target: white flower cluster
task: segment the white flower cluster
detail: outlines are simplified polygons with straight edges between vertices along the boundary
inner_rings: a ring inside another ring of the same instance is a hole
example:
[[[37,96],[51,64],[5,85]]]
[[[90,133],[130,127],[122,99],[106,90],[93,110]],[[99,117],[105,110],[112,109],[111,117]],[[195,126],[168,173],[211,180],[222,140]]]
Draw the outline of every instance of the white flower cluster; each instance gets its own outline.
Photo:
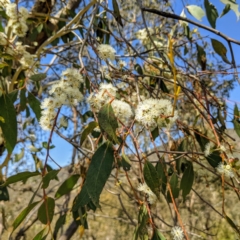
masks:
[[[144,29],[142,29],[136,32],[136,36],[143,44],[147,44],[149,39],[149,36],[147,31],[145,27]],[[152,28],[148,28],[148,30],[151,36],[154,32],[154,30]]]
[[[205,146],[204,152],[204,156],[207,157],[213,152],[214,143],[210,141],[211,142],[208,142]]]
[[[58,83],[54,84],[49,92],[52,96],[53,97],[45,98],[41,105],[42,111],[42,116],[40,120],[40,123],[41,127],[45,130],[50,130],[52,129],[54,120],[56,116],[56,113],[55,109],[59,109],[62,105],[66,105],[70,106],[75,105],[79,102],[83,100],[83,96],[79,90],[80,83],[83,83],[83,78],[81,74],[75,69],[70,69],[70,68],[65,70],[62,74],[63,77],[61,79]]]
[[[164,117],[168,117],[171,116],[172,112],[172,105],[170,101],[166,99],[155,99],[151,98],[144,100],[138,104],[136,111],[136,119],[140,124],[149,126],[150,127],[155,127],[162,122],[163,122]]]
[[[15,34],[20,37],[24,37],[26,34],[28,30],[28,25],[27,27],[26,21],[29,15],[27,9],[23,7],[20,7],[18,10],[18,7],[16,3],[6,3],[6,1],[4,1],[4,3],[2,6],[6,8],[6,13],[9,18],[8,25],[8,27],[12,29],[13,34]]]
[[[97,48],[99,56],[101,59],[106,60],[108,59],[113,60],[115,59],[115,54],[116,52],[114,48],[107,44],[100,44]]]
[[[184,234],[182,228],[177,226],[176,226],[172,228],[171,233],[173,237],[173,240],[182,240],[184,238]]]
[[[145,192],[143,193],[147,194],[147,198],[149,203],[152,204],[156,203],[157,199],[157,197],[148,186],[145,182],[144,183],[139,185],[137,189],[139,190],[137,191]]]
[[[116,94],[118,89],[115,87],[110,83],[101,83],[99,89],[101,90],[97,93],[91,93],[87,100],[90,105],[97,111],[105,104],[109,103],[112,99],[116,97]],[[113,108],[115,114],[117,118],[125,124],[127,124],[128,120],[133,117],[133,112],[130,105],[127,103],[123,101],[114,99],[111,104]]]
[[[232,169],[231,165],[227,164],[226,165],[221,162],[221,164],[220,162],[216,169],[220,174],[223,174],[227,177],[232,178],[234,177],[234,173]]]
[[[31,68],[31,72],[35,72],[34,71],[35,68],[38,64],[35,60],[36,56],[31,54],[30,53],[26,51],[26,46],[22,45],[22,43],[17,41],[14,53],[10,54],[12,55],[16,55],[21,57],[19,61],[21,64],[23,69],[27,69]],[[35,66],[34,65],[35,62]]]

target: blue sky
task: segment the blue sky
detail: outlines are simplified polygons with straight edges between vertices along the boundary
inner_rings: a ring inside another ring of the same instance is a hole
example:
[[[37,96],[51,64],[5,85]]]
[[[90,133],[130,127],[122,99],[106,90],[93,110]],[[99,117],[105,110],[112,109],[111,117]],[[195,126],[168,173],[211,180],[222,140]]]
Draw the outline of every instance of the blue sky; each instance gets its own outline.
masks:
[[[221,18],[217,19],[216,25],[216,29],[220,31],[230,37],[240,41],[240,21],[237,21],[237,17],[233,11],[231,11]],[[51,151],[51,155],[60,165],[65,166],[71,162],[72,146],[64,140],[60,138],[54,134],[53,141],[56,147],[50,150]],[[234,105],[234,102],[239,102],[240,107],[240,85],[236,82],[234,91],[232,91],[228,104],[230,113]],[[216,39],[220,41],[228,48],[227,42],[216,35],[201,29],[199,29],[200,33],[204,36],[208,36]],[[180,15],[184,7],[181,1],[177,0],[173,4],[174,9],[176,14]],[[233,48],[235,55],[235,60],[237,65],[240,65],[240,46],[233,44]],[[225,5],[219,0],[213,0],[212,2],[217,8],[219,15],[220,15]],[[207,20],[206,16],[202,19],[201,23],[205,25],[210,26]],[[197,22],[199,21],[195,19],[185,10],[185,14],[186,12],[187,17]],[[193,4],[197,4],[204,1],[187,1]],[[55,168],[55,164],[51,163],[51,160],[49,160],[49,164]],[[232,124],[228,122],[228,127],[232,129]],[[228,50],[228,59],[232,60],[231,57]]]

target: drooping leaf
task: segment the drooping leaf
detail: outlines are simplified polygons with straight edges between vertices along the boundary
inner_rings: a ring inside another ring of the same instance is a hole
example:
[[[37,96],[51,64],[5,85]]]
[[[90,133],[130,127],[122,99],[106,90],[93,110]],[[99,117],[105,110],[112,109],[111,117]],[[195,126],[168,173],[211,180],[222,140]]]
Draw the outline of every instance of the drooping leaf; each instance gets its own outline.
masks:
[[[12,100],[10,99],[8,95],[4,95],[0,96],[0,118],[2,119],[0,122],[0,126],[2,130],[3,135],[6,142],[6,147],[9,153],[11,153],[13,150],[17,142],[17,126],[16,111],[13,104]]]
[[[124,153],[122,153],[122,160],[121,164],[122,162],[122,166],[124,170],[125,171],[129,171],[131,167],[131,162],[128,156]]]
[[[150,239],[153,240],[166,240],[166,238],[160,233],[162,232],[160,232],[156,229],[154,229],[154,233],[152,238]]]
[[[147,209],[145,205],[142,205],[140,208],[138,218],[138,224],[135,230],[133,240],[144,239],[142,240],[148,239],[148,230],[147,232],[148,226],[147,228],[148,222],[148,218],[149,218]]]
[[[28,92],[28,103],[35,114],[37,119],[38,119],[39,122],[41,115],[40,101],[32,94],[33,93]]]
[[[180,185],[180,189],[182,189],[182,195],[185,202],[186,196],[190,193],[193,183],[194,179],[194,175],[193,166],[192,162],[190,162],[188,161],[187,167],[185,167],[184,173],[182,177]]]
[[[159,130],[157,126],[156,128],[154,128],[151,132],[151,133],[154,141],[158,136],[159,138]]]
[[[114,112],[110,103],[107,104],[106,104],[99,110],[98,119],[99,123],[99,127],[108,135],[109,139],[115,143],[119,143],[116,133],[116,130],[118,126],[118,123],[116,118],[114,114]]]
[[[159,161],[156,165],[156,170],[158,175],[159,181],[159,182],[161,189],[161,190],[164,195],[166,191],[167,179],[165,172],[166,172],[166,168],[164,164],[160,162]]]
[[[106,182],[109,177],[112,170],[112,166],[114,161],[114,151],[112,147],[112,144],[108,141],[107,141],[101,145],[94,154],[91,161],[86,177],[86,180],[82,189],[80,193],[77,197],[75,203],[73,207],[73,211],[76,211],[80,208],[78,207],[82,207],[86,204],[91,200],[95,206],[99,206],[99,198],[104,186]]]
[[[211,39],[211,41],[213,48],[216,53],[222,57],[223,61],[229,64],[231,63],[227,60],[227,58],[226,53],[227,55],[227,50],[226,48],[222,43],[215,39]]]
[[[206,61],[207,63],[206,53],[202,47],[200,45],[196,44],[197,50],[197,58],[198,62],[201,66],[202,71],[206,70]]]
[[[226,5],[230,5],[230,7],[235,13],[237,17],[237,20],[239,20],[240,13],[238,9],[239,7],[237,3],[233,0],[219,0]]]
[[[190,5],[186,7],[190,14],[198,20],[201,21],[202,19],[205,15],[205,14],[204,10],[200,7],[196,5]]]
[[[123,25],[119,9],[118,5],[117,0],[112,0],[113,10],[114,12],[114,16],[117,22],[123,27]]]
[[[234,230],[238,235],[239,237],[240,235],[240,233],[239,229],[236,225],[231,218],[229,218],[225,213],[225,218],[226,220],[229,224]]]
[[[42,237],[44,233],[45,229],[46,228],[42,229],[41,231],[37,233],[33,239],[34,240],[42,240]]]
[[[160,183],[157,171],[156,170],[152,163],[148,162],[150,161],[145,161],[144,167],[143,169],[144,179],[149,188],[151,189],[153,193],[157,196],[159,195],[160,185]]]
[[[44,189],[48,187],[51,180],[55,179],[58,174],[60,170],[53,170],[49,172],[44,176],[42,182],[43,180],[42,188]]]
[[[177,173],[173,173],[170,179],[170,183],[169,181],[170,185],[172,194],[174,199],[177,198],[178,198],[180,189],[178,187],[178,178],[176,174]],[[167,198],[169,202],[172,202],[172,200],[169,190],[167,193]]]
[[[220,164],[218,163],[222,162],[222,159],[220,155],[220,152],[216,150],[212,150],[214,151],[208,156],[206,158],[209,164],[214,168],[215,168]]]
[[[3,185],[3,186],[7,186],[7,185],[21,181],[26,181],[28,178],[36,176],[41,175],[40,172],[36,171],[37,172],[32,172],[27,171],[19,173],[18,173],[15,175],[8,177],[6,181]]]
[[[14,221],[12,225],[13,227],[12,233],[17,227],[18,227],[30,212],[40,201],[36,201],[38,202],[35,202],[27,206],[17,217]]]
[[[63,182],[61,186],[60,186],[55,194],[55,198],[59,198],[64,195],[69,193],[73,188],[77,182],[80,176],[79,174],[76,174],[71,176]]]
[[[237,106],[235,103],[234,112],[234,116],[232,121],[234,126],[234,129],[239,137],[240,137],[240,120],[239,116],[240,114]]]
[[[163,80],[160,80],[160,86],[159,86],[161,90],[165,93],[169,93],[169,91],[166,85]]]
[[[26,89],[25,88],[21,90],[20,93],[20,110],[23,111],[25,110],[27,101],[26,96]]]
[[[64,215],[60,215],[56,222],[53,234],[55,240],[56,238],[57,240],[57,236],[59,229],[63,227],[66,221],[66,214],[62,214]]]
[[[47,224],[51,223],[52,219],[53,219],[55,206],[55,201],[54,199],[50,197],[46,197],[46,198],[41,205],[38,210],[38,214],[37,214],[39,221],[46,225]]]
[[[226,4],[220,16],[220,18],[224,16],[226,14],[231,10],[231,5],[230,4]]]
[[[95,128],[98,126],[98,123],[94,121],[92,122],[90,122],[84,129],[81,135],[80,146],[81,146],[87,137],[93,130]]]
[[[13,103],[17,100],[18,94],[18,90],[15,90],[10,93],[8,95],[13,104],[15,104]]]
[[[216,8],[213,4],[208,1],[210,0],[204,0],[204,4],[206,11],[207,18],[210,24],[213,28],[216,28],[216,20],[218,17],[218,12]]]
[[[80,207],[77,211],[73,211],[73,217],[76,222],[79,226],[83,226],[85,228],[83,229],[88,229],[87,216],[86,208],[84,207]]]
[[[36,81],[40,81],[44,80],[47,76],[47,74],[45,73],[37,73],[39,74],[35,74],[29,77],[31,80]]]

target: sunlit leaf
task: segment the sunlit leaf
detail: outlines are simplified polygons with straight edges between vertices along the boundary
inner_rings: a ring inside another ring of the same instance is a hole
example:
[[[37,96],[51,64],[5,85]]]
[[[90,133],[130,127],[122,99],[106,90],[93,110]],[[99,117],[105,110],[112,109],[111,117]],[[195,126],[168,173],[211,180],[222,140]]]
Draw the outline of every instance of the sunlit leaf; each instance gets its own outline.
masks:
[[[202,19],[205,15],[205,14],[204,10],[200,7],[196,5],[190,5],[186,7],[190,14],[198,20],[201,21]]]
[[[227,50],[225,46],[222,43],[215,39],[211,39],[211,41],[213,48],[216,53],[222,57],[223,61],[229,64],[231,63],[227,60],[226,53],[227,55]]]
[[[42,240],[42,237],[44,233],[45,229],[44,227],[44,229],[37,233],[33,239],[34,240]]]
[[[240,13],[238,9],[239,9],[239,7],[237,3],[235,2],[233,1],[235,0],[219,0],[226,5],[230,5],[230,7],[235,13],[237,17],[237,21],[239,19]]]
[[[45,79],[46,79],[47,75],[46,73],[40,73],[33,75],[29,77],[31,80],[36,81],[41,81]]]

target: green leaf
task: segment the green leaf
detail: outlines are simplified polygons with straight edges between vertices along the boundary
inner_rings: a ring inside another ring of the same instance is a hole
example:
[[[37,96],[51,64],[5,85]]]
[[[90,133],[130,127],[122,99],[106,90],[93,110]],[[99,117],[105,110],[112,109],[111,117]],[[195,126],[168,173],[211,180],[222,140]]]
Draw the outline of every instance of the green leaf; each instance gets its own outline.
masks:
[[[119,143],[118,139],[116,135],[116,130],[118,127],[118,123],[116,118],[114,114],[114,112],[110,103],[107,104],[106,104],[99,110],[98,119],[100,128],[105,132],[106,132],[110,140],[114,142],[115,143]]]
[[[18,90],[15,90],[10,93],[8,95],[12,102],[13,103],[17,100],[18,94]]]
[[[166,169],[165,165],[160,162],[159,161],[156,165],[156,170],[158,175],[159,181],[160,186],[163,194],[165,194],[166,190],[167,182],[167,178],[165,173]]]
[[[227,60],[226,53],[227,55],[227,50],[225,46],[222,43],[215,39],[211,39],[211,41],[213,48],[216,53],[222,57],[223,61],[229,64],[231,63]]]
[[[44,233],[45,229],[45,228],[38,233],[36,235],[33,239],[34,240],[42,240],[42,237]]]
[[[206,53],[202,47],[200,45],[196,44],[197,50],[197,59],[199,64],[200,64],[203,71],[206,70],[206,61],[207,61],[206,57]]]
[[[122,160],[121,164],[122,162],[122,166],[124,170],[125,171],[129,171],[131,167],[131,162],[127,155],[124,153],[122,153]]]
[[[230,7],[235,13],[237,17],[237,20],[239,20],[240,12],[238,10],[239,7],[237,3],[235,2],[233,1],[235,0],[219,0],[226,5],[230,5]]]
[[[236,225],[232,220],[233,219],[229,218],[225,213],[225,218],[226,220],[229,224],[234,230],[238,235],[239,236],[240,236],[240,232],[238,227]]]
[[[64,215],[60,215],[56,222],[53,234],[55,240],[56,238],[57,240],[57,236],[59,229],[63,227],[66,221],[66,214],[62,214]]]
[[[240,120],[239,115],[240,115],[237,104],[235,104],[234,110],[233,114],[234,114],[233,120],[232,120],[234,127],[234,129],[239,137],[240,137]]]
[[[108,141],[106,141],[100,146],[94,154],[91,161],[86,177],[86,180],[82,189],[79,195],[77,196],[76,201],[73,207],[73,211],[76,211],[80,208],[78,207],[82,207],[86,204],[91,200],[94,204],[94,205],[99,206],[99,198],[105,184],[109,177],[112,170],[112,166],[114,161],[114,151],[112,147],[112,144]]]
[[[210,0],[204,0],[204,4],[206,11],[207,18],[211,26],[215,29],[216,27],[216,20],[218,17],[218,12],[216,8],[213,4],[208,1]]]
[[[179,195],[179,191],[180,189],[178,187],[178,178],[176,174],[177,173],[173,173],[173,174],[170,179],[170,185],[172,193],[174,200],[176,197],[177,199]],[[172,202],[172,200],[169,190],[167,193],[167,198],[169,202]]]
[[[205,14],[204,10],[200,7],[196,5],[190,5],[186,7],[189,13],[198,20],[200,21],[203,19],[201,18],[205,16]]]
[[[206,144],[209,142],[207,138],[202,136],[202,135],[199,134],[197,129],[193,129],[195,130],[194,133],[196,139],[199,144],[202,151],[204,152]]]
[[[154,229],[154,233],[152,238],[150,239],[153,240],[166,240],[166,238],[156,229]]]
[[[122,22],[120,13],[118,5],[117,0],[112,0],[113,12],[114,10],[114,16],[117,22],[123,27],[123,23]]]
[[[90,122],[84,129],[81,135],[80,146],[81,146],[87,137],[93,130],[95,128],[98,126],[98,123],[94,121],[92,122]]]
[[[157,197],[159,194],[160,187],[160,183],[157,171],[156,170],[152,163],[151,163],[148,161],[146,161],[144,165],[143,172],[145,181],[148,186]]]
[[[46,73],[37,73],[39,74],[35,74],[29,77],[31,80],[36,81],[41,81],[45,79],[46,79],[47,75]]]
[[[43,223],[43,224],[47,224],[51,223],[52,220],[54,215],[55,201],[54,199],[50,197],[46,197],[45,201],[42,203],[38,210],[38,214],[37,214],[39,221]]]
[[[23,111],[25,110],[26,106],[27,99],[26,98],[26,90],[24,87],[20,92],[20,110]]]
[[[159,138],[159,131],[157,126],[156,128],[154,128],[151,132],[151,134],[154,141],[158,136]]]
[[[58,174],[60,170],[53,170],[49,172],[44,176],[42,182],[43,180],[42,188],[44,189],[48,187],[51,180],[55,179]]]
[[[28,103],[32,109],[36,116],[36,117],[38,120],[39,122],[41,115],[41,111],[40,102],[32,93],[28,92]]]
[[[148,240],[148,220],[149,218],[147,209],[145,205],[142,205],[140,208],[138,218],[138,224],[135,230],[133,239],[136,240],[140,239],[145,240],[145,239]]]
[[[215,150],[210,154],[210,155],[206,157],[207,160],[210,165],[214,168],[215,168],[220,164],[218,163],[222,162],[222,157],[221,159],[220,152]]]
[[[0,201],[9,201],[9,195],[8,190],[6,186],[0,186]],[[3,184],[5,182],[0,182],[0,184]]]
[[[1,23],[0,24],[0,32],[4,32],[4,29]]]
[[[38,202],[35,202],[26,207],[17,217],[14,221],[12,225],[13,227],[12,233],[17,227],[18,227],[30,212],[40,201],[36,201]]]
[[[10,65],[5,62],[0,62],[0,68],[4,68],[5,67]]]
[[[79,226],[83,225],[82,226],[85,228],[83,229],[88,229],[87,216],[86,208],[84,207],[80,207],[77,211],[73,211],[72,214],[74,219]]]
[[[47,142],[42,142],[42,144],[43,148],[48,149],[48,144]],[[51,149],[55,148],[54,144],[53,146],[52,144],[50,147],[49,145],[49,149]]]
[[[11,153],[13,150],[17,142],[17,126],[16,111],[13,104],[12,100],[10,99],[8,95],[2,95],[0,98],[0,110],[1,108],[0,114],[0,118],[4,120],[4,122],[2,121],[0,121],[0,126],[2,130],[3,135],[6,142],[6,147],[9,153]]]
[[[73,188],[77,182],[80,176],[79,174],[76,174],[71,176],[63,182],[61,186],[60,186],[55,194],[55,198],[59,198],[64,195],[69,193]]]
[[[21,181],[26,181],[28,178],[36,176],[41,175],[40,172],[36,171],[37,172],[33,172],[25,171],[26,172],[22,172],[12,176],[8,177],[6,181],[2,186],[7,186],[7,185]]]
[[[184,201],[186,200],[186,196],[190,193],[193,183],[194,179],[194,175],[193,166],[192,162],[187,161],[189,162],[187,162],[187,167],[185,167],[184,173],[182,177],[180,185],[180,189],[182,189],[182,193]]]
[[[139,75],[143,75],[143,71],[141,66],[138,64],[137,63],[134,67],[134,68],[138,73]]]
[[[231,8],[230,4],[226,4],[220,16],[220,18],[224,16],[226,14],[231,10]]]

